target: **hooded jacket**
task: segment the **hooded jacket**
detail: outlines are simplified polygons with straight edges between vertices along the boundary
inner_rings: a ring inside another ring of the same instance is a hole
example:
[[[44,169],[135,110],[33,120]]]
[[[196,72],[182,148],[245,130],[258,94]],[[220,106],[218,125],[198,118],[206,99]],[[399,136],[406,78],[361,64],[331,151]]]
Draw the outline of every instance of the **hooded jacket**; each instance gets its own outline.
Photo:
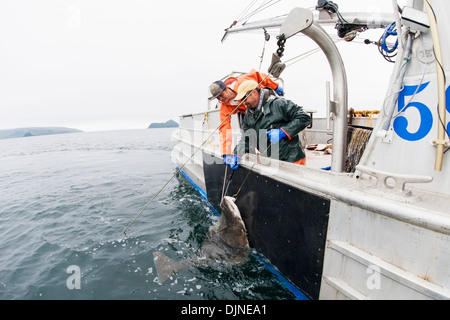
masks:
[[[243,103],[236,111],[236,108],[240,103],[235,101],[231,101],[227,103],[220,103],[220,120],[222,124],[219,129],[220,134],[220,138],[221,150],[222,155],[231,154],[232,142],[232,132],[230,114],[235,114],[240,113],[245,114],[246,108]],[[268,87],[273,89],[277,89],[278,83],[274,81],[266,75],[258,72],[253,69],[250,72],[239,76],[236,78],[229,78],[224,82],[231,87],[236,93],[239,87],[244,81],[249,80],[254,80],[259,83],[260,83],[260,87]]]
[[[286,99],[277,97],[273,91],[269,89],[262,89],[260,92],[260,104],[257,109],[253,111],[248,108],[243,120],[243,128],[244,132],[243,136],[237,145],[234,151],[239,157],[248,152],[255,153],[255,146],[263,156],[276,156],[275,152],[279,151],[278,159],[282,161],[292,162],[296,162],[301,159],[305,158],[305,153],[300,143],[298,134],[310,124],[311,118],[302,108],[291,101]],[[272,129],[281,129],[286,133],[287,137],[280,140],[277,144],[272,146],[269,137],[266,133]]]

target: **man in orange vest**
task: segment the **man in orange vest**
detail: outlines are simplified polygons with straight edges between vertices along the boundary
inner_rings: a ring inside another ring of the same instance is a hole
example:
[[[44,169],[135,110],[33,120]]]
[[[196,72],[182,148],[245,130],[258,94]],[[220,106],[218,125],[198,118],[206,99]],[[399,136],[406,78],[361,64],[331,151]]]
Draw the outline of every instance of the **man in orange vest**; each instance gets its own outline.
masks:
[[[212,95],[209,100],[219,99],[220,103],[220,120],[222,124],[219,129],[220,137],[221,151],[225,164],[229,164],[233,155],[231,150],[232,142],[231,115],[239,113],[244,114],[246,113],[246,107],[244,103],[239,106],[239,102],[235,100],[240,85],[247,80],[253,80],[257,82],[261,88],[269,87],[274,90],[279,96],[283,96],[284,94],[283,88],[276,82],[271,79],[266,75],[258,72],[253,69],[248,73],[236,77],[230,77],[223,81],[217,81],[210,85],[210,91]]]

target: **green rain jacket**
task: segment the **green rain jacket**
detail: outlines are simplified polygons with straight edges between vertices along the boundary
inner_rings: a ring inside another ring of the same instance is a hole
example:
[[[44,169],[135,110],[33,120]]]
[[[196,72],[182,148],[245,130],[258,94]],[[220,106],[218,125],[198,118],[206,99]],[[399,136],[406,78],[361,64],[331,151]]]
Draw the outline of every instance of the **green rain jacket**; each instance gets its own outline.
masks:
[[[276,157],[277,150],[279,154],[278,159],[282,161],[295,162],[305,157],[305,153],[300,143],[298,133],[305,129],[311,122],[311,118],[302,108],[291,101],[282,98],[276,97],[272,90],[268,89],[262,89],[258,108],[253,112],[248,108],[243,120],[243,136],[235,148],[234,153],[241,157],[246,153],[255,153],[255,146],[263,156]],[[271,146],[270,139],[266,133],[272,129],[281,129],[288,135],[277,143],[278,146]]]

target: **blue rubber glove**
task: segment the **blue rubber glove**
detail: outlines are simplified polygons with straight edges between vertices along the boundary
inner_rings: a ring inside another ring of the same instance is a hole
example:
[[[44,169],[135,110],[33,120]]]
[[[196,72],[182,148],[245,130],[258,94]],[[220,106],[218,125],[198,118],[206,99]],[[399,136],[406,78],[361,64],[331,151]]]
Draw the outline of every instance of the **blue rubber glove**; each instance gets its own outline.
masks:
[[[275,92],[280,96],[284,96],[284,92],[283,88],[279,85],[276,89]]]
[[[288,136],[286,134],[283,130],[279,129],[273,129],[267,132],[267,134],[272,144],[276,144],[277,143],[282,139]]]
[[[229,165],[232,170],[234,170],[238,169],[239,165],[239,157],[236,155],[224,155],[223,157],[225,166],[226,165]]]

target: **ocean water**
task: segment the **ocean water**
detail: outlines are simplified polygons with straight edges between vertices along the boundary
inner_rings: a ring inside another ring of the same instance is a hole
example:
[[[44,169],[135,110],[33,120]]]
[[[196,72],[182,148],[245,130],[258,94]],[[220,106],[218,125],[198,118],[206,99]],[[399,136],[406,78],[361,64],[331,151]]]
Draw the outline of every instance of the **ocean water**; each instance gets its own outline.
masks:
[[[217,216],[202,197],[181,174],[177,174],[128,230],[126,236],[122,231],[178,170],[171,160],[171,135],[174,129],[145,129],[65,134],[0,140],[0,300],[37,300],[114,300],[118,299],[135,300],[291,300],[296,298],[276,274],[271,272],[258,254],[254,250],[247,263],[237,266],[220,263],[210,266],[193,266],[180,271],[161,285],[158,280],[152,252],[159,250],[176,261],[196,256],[210,226],[217,220]]]

